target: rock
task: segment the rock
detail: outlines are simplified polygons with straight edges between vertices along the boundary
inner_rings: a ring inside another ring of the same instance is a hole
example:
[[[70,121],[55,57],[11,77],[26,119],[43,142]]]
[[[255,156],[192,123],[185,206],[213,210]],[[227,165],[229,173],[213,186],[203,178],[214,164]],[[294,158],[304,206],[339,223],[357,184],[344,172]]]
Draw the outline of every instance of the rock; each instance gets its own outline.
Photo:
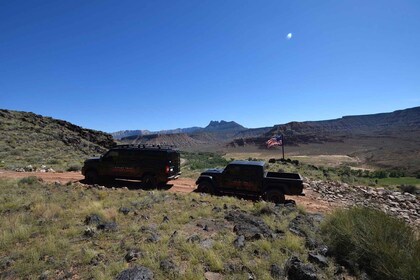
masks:
[[[0,270],[5,270],[10,267],[15,263],[15,260],[9,257],[5,257],[0,260]]]
[[[141,256],[142,258],[142,254],[139,250],[135,249],[132,249],[128,251],[124,258],[127,262],[130,262],[138,260]]]
[[[128,215],[131,210],[130,208],[124,207],[120,207],[119,210],[119,212],[123,213],[124,215]]]
[[[154,279],[154,275],[152,271],[149,269],[143,266],[135,266],[135,267],[124,270],[117,275],[116,280],[150,280]]]
[[[234,247],[239,248],[243,248],[245,245],[245,237],[242,235],[239,236],[235,239],[233,243],[234,245]]]
[[[274,238],[274,232],[265,224],[263,220],[253,215],[238,211],[234,210],[235,211],[229,211],[225,217],[225,219],[234,223],[234,231],[238,236],[243,235],[246,240],[257,240],[263,238]]]
[[[194,235],[189,236],[186,241],[189,243],[197,243],[201,241],[201,238],[196,234],[192,234]]]
[[[223,278],[223,276],[221,274],[213,272],[205,272],[204,275],[205,279],[208,280],[222,280]]]
[[[91,225],[93,224],[97,225],[101,223],[102,221],[101,217],[98,215],[96,214],[92,214],[87,216],[86,215],[84,223],[87,225]]]
[[[155,232],[151,231],[148,232],[148,237],[146,239],[147,242],[154,243],[158,242],[160,239],[159,235]]]
[[[144,226],[143,225],[140,229],[141,232],[145,233],[147,237],[146,240],[147,242],[154,243],[158,242],[160,239],[160,237],[156,230],[152,227]]]
[[[204,240],[200,243],[200,245],[201,247],[207,249],[211,249],[213,247],[214,241],[210,239],[206,239]]]
[[[270,274],[273,279],[284,279],[285,277],[284,272],[282,268],[276,264],[272,264],[270,267]]]
[[[327,267],[328,265],[327,259],[323,256],[319,254],[313,253],[309,253],[308,256],[308,260],[313,263],[317,264],[322,267]]]
[[[165,272],[177,272],[178,270],[178,269],[175,264],[174,264],[172,260],[166,259],[165,259],[160,262],[160,269],[164,271]]]
[[[84,236],[89,237],[93,237],[96,233],[95,229],[90,227],[87,227],[84,231]]]
[[[242,265],[238,263],[234,263],[230,262],[224,265],[224,272],[229,273],[237,273],[242,271],[243,265]]]
[[[34,170],[33,166],[31,165],[29,165],[25,167],[24,170],[24,171],[29,172],[33,172]]]
[[[306,237],[305,243],[305,247],[309,248],[310,249],[314,249],[318,247],[318,243],[317,240],[311,237]]]
[[[320,245],[318,248],[317,252],[321,255],[323,256],[327,256],[329,252],[329,250],[327,246],[325,245]]]
[[[251,269],[245,266],[243,266],[242,269],[242,271],[247,273],[248,275],[248,280],[252,280],[256,279],[255,275],[254,274],[251,270]]]
[[[297,215],[289,224],[289,230],[296,235],[303,237],[306,237],[307,235],[303,228],[304,228],[303,224],[305,223],[304,219],[302,215]]]
[[[217,207],[215,207],[211,210],[216,213],[218,213],[222,211],[222,209],[221,208],[216,206]]]
[[[99,224],[98,223],[97,228],[98,230],[109,231],[116,231],[118,226],[117,225],[115,222],[103,222]]]
[[[308,264],[303,264],[300,260],[300,259],[294,256],[292,256],[292,257],[288,259],[285,265],[285,273],[287,277],[288,280],[316,280],[318,279],[315,268],[312,265]]]

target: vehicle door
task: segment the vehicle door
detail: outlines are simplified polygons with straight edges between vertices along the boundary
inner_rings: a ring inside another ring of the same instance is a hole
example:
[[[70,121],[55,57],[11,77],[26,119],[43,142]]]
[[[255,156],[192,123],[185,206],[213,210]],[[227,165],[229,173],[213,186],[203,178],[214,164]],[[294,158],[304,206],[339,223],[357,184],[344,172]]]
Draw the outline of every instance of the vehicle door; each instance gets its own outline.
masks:
[[[118,157],[117,156],[116,164],[115,168],[120,177],[130,178],[134,177],[134,176],[136,172],[135,155],[135,151],[133,150],[128,149],[126,150],[121,150]]]
[[[263,169],[258,166],[243,166],[242,171],[242,182],[241,187],[242,191],[253,193],[258,192],[262,189],[263,171]]]
[[[110,150],[110,151],[105,154],[105,155],[101,157],[100,162],[100,166],[98,170],[99,175],[102,176],[109,176],[116,177],[120,176],[119,170],[117,167],[117,162],[120,155],[120,151],[118,150]]]
[[[242,182],[241,171],[242,173],[241,167],[240,165],[236,165],[232,164],[230,165],[229,165],[225,168],[221,177],[220,187],[222,191],[233,191],[240,190],[241,188]]]

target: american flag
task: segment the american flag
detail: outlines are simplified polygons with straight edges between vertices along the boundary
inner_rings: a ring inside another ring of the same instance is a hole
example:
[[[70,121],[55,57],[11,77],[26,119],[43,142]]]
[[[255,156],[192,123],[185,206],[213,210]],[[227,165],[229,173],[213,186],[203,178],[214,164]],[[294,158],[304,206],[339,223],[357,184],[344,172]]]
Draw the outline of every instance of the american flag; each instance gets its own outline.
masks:
[[[282,135],[276,135],[269,139],[266,143],[268,148],[270,148],[274,146],[282,146],[283,144],[283,142]]]

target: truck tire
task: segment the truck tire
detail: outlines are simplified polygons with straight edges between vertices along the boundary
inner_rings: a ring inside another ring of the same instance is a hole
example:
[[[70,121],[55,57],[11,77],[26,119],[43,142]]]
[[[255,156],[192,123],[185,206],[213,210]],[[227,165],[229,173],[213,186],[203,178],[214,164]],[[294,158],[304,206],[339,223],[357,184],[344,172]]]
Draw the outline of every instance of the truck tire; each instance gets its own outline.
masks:
[[[145,175],[142,180],[143,184],[145,188],[150,189],[156,188],[157,184],[156,179],[153,175]]]
[[[276,204],[280,204],[285,202],[285,196],[282,192],[272,189],[274,190],[268,190],[264,195],[264,200],[275,203]]]
[[[198,191],[203,193],[214,194],[214,187],[210,182],[204,181],[202,182],[200,182],[197,189]]]
[[[94,170],[88,170],[85,175],[85,179],[87,183],[91,184],[98,183],[99,179],[99,177],[96,171]]]

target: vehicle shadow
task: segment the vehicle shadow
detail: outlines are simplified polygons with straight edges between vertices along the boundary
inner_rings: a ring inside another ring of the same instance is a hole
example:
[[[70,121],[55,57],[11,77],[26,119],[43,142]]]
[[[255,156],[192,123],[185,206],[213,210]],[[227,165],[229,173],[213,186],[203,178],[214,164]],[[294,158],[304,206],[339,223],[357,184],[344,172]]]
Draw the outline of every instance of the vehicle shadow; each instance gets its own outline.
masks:
[[[228,193],[224,193],[222,194],[212,194],[210,195],[216,196],[221,197],[226,196],[230,197],[234,197],[238,199],[241,199],[253,202],[263,201],[264,200],[260,197],[250,196],[239,194]],[[282,203],[279,204],[281,205],[296,205],[296,201],[291,199],[287,199]],[[206,193],[202,192],[197,189],[196,189],[192,192],[197,193],[199,193],[205,195],[209,195],[211,194]]]
[[[134,180],[128,180],[118,179],[105,181],[95,184],[88,183],[85,179],[78,181],[83,184],[90,185],[94,187],[97,187],[102,186],[106,188],[122,188],[126,187],[130,190],[151,190],[155,189],[160,190],[168,190],[173,187],[173,184],[159,184],[155,187],[149,187],[145,185],[140,181]]]

